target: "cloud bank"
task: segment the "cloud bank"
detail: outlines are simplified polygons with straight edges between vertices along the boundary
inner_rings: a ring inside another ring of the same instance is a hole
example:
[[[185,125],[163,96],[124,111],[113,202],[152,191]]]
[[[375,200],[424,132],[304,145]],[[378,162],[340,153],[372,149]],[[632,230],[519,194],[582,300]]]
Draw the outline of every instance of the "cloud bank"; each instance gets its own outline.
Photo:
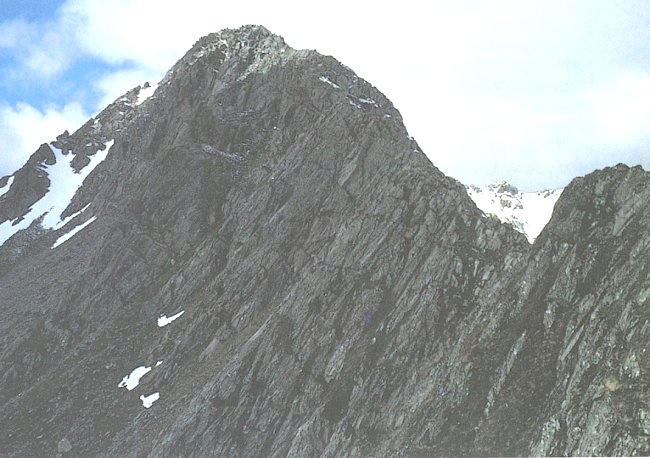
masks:
[[[78,97],[48,108],[48,100],[5,102],[0,120],[0,132],[13,149],[0,149],[0,176],[8,171],[8,163],[20,163],[31,151],[19,149],[35,142],[22,137],[41,130],[40,125],[52,125],[52,119],[67,120],[66,128],[72,130],[85,121],[79,116],[95,113],[130,88],[148,81],[155,82],[202,35],[225,28],[256,22],[283,36],[294,48],[310,48],[336,57],[383,91],[402,113],[408,129],[435,165],[463,182],[479,184],[506,179],[524,190],[565,186],[571,177],[619,162],[650,167],[650,69],[646,66],[650,48],[650,37],[646,26],[650,13],[644,0],[629,0],[623,3],[600,0],[522,2],[514,0],[435,2],[424,3],[407,0],[387,6],[335,0],[314,7],[295,1],[264,2],[252,1],[243,6],[195,0],[172,5],[149,0],[66,0],[54,17],[35,22],[13,19],[0,24],[0,48],[15,56],[12,69],[2,68],[3,77],[44,85],[60,82],[80,86]],[[105,71],[82,83],[72,70],[83,60],[105,66]],[[31,112],[35,129],[14,129]]]
[[[11,174],[22,166],[27,159],[41,144],[50,142],[71,126],[80,126],[90,117],[79,104],[73,103],[63,106],[48,106],[42,111],[28,104],[20,103],[15,106],[0,104],[0,154],[2,169],[0,169],[0,176]]]

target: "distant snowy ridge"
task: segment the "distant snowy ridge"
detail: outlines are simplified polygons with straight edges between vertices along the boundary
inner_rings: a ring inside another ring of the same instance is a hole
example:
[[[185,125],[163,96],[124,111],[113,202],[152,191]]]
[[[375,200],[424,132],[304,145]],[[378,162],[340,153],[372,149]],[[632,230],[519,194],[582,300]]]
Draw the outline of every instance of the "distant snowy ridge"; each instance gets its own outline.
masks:
[[[549,190],[527,193],[520,192],[517,188],[505,182],[495,184],[487,185],[482,188],[472,185],[466,187],[468,195],[485,214],[492,214],[505,223],[511,224],[513,228],[525,235],[532,245],[550,219],[555,204],[562,193],[564,189]]]

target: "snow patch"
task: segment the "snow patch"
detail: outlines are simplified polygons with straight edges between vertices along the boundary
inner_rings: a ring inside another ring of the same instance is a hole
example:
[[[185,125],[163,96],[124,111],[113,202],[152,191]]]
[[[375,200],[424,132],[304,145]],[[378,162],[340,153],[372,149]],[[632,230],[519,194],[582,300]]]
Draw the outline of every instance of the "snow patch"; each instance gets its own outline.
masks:
[[[90,203],[89,203],[80,210],[69,216],[65,219],[66,222],[72,220],[84,212],[90,206],[92,202]],[[65,224],[61,225],[62,226]]]
[[[135,104],[136,106],[141,104],[146,100],[150,98],[158,87],[158,84],[154,84],[145,88],[140,89],[139,93],[138,91],[137,99]]]
[[[41,165],[40,169],[47,175],[50,182],[48,190],[40,200],[33,204],[26,214],[12,221],[8,220],[0,225],[0,247],[16,233],[21,230],[28,228],[36,219],[42,217],[41,226],[45,229],[58,229],[62,227],[76,215],[76,214],[62,220],[61,215],[68,206],[85,179],[99,164],[105,160],[114,141],[112,140],[106,144],[105,149],[97,151],[94,155],[89,156],[90,162],[82,169],[78,173],[72,168],[71,163],[75,156],[71,153],[65,154],[60,150],[52,145],[48,145],[55,156],[56,162],[51,165]]]
[[[340,86],[333,82],[327,77],[323,75],[324,76],[320,76],[319,79],[320,81],[330,85],[331,86],[336,89],[340,89]]]
[[[157,323],[159,327],[163,327],[169,324],[174,321],[186,312],[182,311],[175,315],[168,317],[164,314],[159,317],[157,321]]]
[[[158,360],[156,364],[155,367],[159,367],[163,362],[161,359],[159,362]]]
[[[130,391],[137,387],[142,377],[152,370],[152,367],[140,366],[135,369],[128,375],[124,376],[122,380],[118,385],[119,388],[124,387]]]
[[[11,186],[12,185],[15,178],[16,177],[12,176],[8,179],[8,182],[1,188],[0,189],[0,197],[7,193],[10,190]]]
[[[466,187],[468,195],[485,214],[493,214],[503,222],[511,224],[515,230],[525,234],[531,245],[539,235],[550,219],[556,202],[562,193],[564,189],[549,190],[527,193],[520,192],[514,187],[505,182],[479,188],[475,186]]]
[[[69,232],[59,237],[51,248],[53,249],[64,243],[86,227],[95,221],[97,217],[94,216],[84,223],[76,227]]]
[[[348,99],[349,104],[359,109],[362,109],[362,106],[356,103],[350,99]]]
[[[371,105],[377,108],[379,107],[379,105],[374,99],[368,98],[359,98],[358,101],[365,104]]]
[[[159,392],[156,392],[148,396],[140,395],[140,400],[142,401],[143,407],[148,409],[152,406],[154,402],[158,400],[160,396]]]

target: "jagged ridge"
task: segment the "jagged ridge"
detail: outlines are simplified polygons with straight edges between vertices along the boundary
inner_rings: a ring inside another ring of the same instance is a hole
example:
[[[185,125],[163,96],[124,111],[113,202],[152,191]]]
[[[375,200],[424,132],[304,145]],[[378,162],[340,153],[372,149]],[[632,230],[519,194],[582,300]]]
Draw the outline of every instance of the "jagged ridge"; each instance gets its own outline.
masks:
[[[648,271],[642,260],[648,257],[648,172],[621,166],[575,180],[564,192],[546,229],[532,247],[519,232],[481,214],[461,185],[435,169],[406,132],[398,112],[381,93],[332,58],[309,51],[294,51],[265,29],[251,26],[204,37],[173,67],[148,100],[138,99],[141,87],[129,92],[74,134],[61,136],[53,146],[79,156],[88,143],[114,141],[105,160],[91,173],[61,216],[72,215],[90,203],[95,222],[53,250],[59,232],[36,231],[8,258],[13,238],[0,248],[4,269],[0,274],[1,342],[1,454],[27,456],[67,453],[82,455],[292,456],[331,455],[407,455],[642,454],[648,452]],[[0,210],[26,208],[13,189],[33,189],[16,174],[10,190],[0,199]]]

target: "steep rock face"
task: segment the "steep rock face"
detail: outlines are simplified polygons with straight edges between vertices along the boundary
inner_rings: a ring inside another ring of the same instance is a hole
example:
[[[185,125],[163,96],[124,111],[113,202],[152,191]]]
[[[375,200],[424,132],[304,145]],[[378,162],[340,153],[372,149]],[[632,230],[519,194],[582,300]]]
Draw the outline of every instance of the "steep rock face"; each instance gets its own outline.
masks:
[[[647,353],[650,312],[648,308],[648,266],[643,260],[648,254],[649,240],[648,173],[638,167],[633,169],[620,165],[573,181],[564,192],[549,224],[533,247],[522,276],[512,287],[518,289],[518,298],[507,305],[509,317],[501,321],[493,337],[477,351],[476,361],[503,361],[499,370],[488,383],[491,392],[471,448],[451,448],[453,453],[522,455],[628,455],[647,454],[650,449],[647,432],[648,400],[648,361]]]
[[[560,201],[548,232],[532,257],[534,263],[540,262],[547,281],[539,283],[539,294],[530,301],[538,314],[544,309],[543,318],[537,328],[537,348],[555,348],[559,357],[547,369],[547,373],[554,373],[555,384],[542,410],[548,418],[542,429],[548,436],[539,437],[532,450],[552,454],[591,455],[595,454],[616,455],[647,454],[650,450],[649,423],[650,405],[648,344],[650,340],[649,278],[648,257],[650,218],[648,173],[640,169],[618,166],[595,174],[587,179],[577,179],[571,185],[571,197]]]
[[[435,169],[407,133],[395,108],[380,92],[330,57],[293,49],[263,28],[250,26],[204,37],[173,67],[148,100],[138,96],[145,88],[132,90],[75,133],[59,137],[54,146],[76,156],[70,164],[82,171],[100,146],[112,144],[104,161],[90,174],[61,216],[76,215],[66,226],[47,231],[35,223],[0,246],[1,359],[1,454],[24,456],[55,454],[230,456],[632,453],[647,453],[647,292],[648,218],[648,173],[622,166],[577,180],[566,190],[548,227],[531,248],[523,235],[479,212],[461,185]],[[46,189],[28,185],[18,174],[0,206],[8,220],[25,211]],[[53,250],[55,240],[92,217],[96,221]],[[137,367],[144,374],[132,391],[117,385]],[[12,195],[15,185],[35,194],[22,202]],[[163,328],[157,319],[185,312]]]

